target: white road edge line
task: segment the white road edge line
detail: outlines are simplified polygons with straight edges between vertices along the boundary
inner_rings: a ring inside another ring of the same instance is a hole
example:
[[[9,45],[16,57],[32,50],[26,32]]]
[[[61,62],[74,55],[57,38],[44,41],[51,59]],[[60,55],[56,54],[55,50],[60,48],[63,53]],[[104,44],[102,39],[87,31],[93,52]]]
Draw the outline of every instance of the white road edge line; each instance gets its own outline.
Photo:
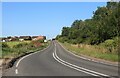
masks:
[[[92,61],[94,62],[103,64],[107,65],[118,66],[116,65],[110,64],[103,62],[98,61],[87,58],[77,55],[69,51],[65,48],[63,46],[58,42],[59,45],[63,48],[65,49],[63,50],[65,50],[69,53],[77,57],[85,60]]]
[[[101,73],[99,73],[92,70],[86,69],[87,68],[79,67],[79,66],[75,65],[68,62],[64,61],[57,56],[57,54],[56,54],[56,47],[55,47],[55,52],[53,54],[54,59],[57,60],[60,63],[71,68],[78,70],[78,71],[84,72],[84,73],[90,74],[94,76],[99,76],[95,74],[98,74],[102,76],[110,77],[109,76]],[[84,69],[85,71],[83,71]],[[79,70],[82,69],[82,70]],[[85,72],[88,71],[88,72]],[[88,73],[91,72],[91,73]],[[58,57],[56,58],[56,57]],[[63,61],[61,62],[61,61]],[[67,65],[67,64],[69,64]],[[75,68],[75,67],[77,67]],[[79,68],[77,69],[77,68]],[[56,57],[55,56],[56,56]],[[60,60],[60,61],[59,61]],[[65,63],[66,63],[66,64]],[[71,66],[70,66],[71,65]],[[94,74],[93,74],[94,73]]]
[[[21,61],[25,58],[34,54],[38,53],[38,51],[34,52],[36,53],[32,53],[21,58],[21,60],[20,58],[16,64],[16,68],[18,67]],[[45,50],[49,48],[51,46],[49,45],[48,47],[44,49],[39,51],[40,52]],[[18,69],[16,69],[15,72],[17,75],[18,73]],[[17,73],[16,72],[17,70]]]

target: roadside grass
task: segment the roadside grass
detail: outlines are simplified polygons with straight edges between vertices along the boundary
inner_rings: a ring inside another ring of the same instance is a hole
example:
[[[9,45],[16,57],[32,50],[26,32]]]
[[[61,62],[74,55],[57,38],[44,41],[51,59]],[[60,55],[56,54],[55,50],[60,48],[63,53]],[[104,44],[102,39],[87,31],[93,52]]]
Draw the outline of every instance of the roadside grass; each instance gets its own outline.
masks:
[[[3,56],[0,56],[0,59],[3,59],[3,64],[2,62],[3,70],[8,68],[12,67],[16,60],[19,59],[19,58],[34,52],[39,51],[47,47],[50,43],[51,42],[44,43],[43,40],[38,40],[36,41],[27,41],[17,42],[19,41],[15,42],[17,41],[13,42],[15,41],[9,42],[4,42],[0,43],[1,45],[0,44],[1,49],[0,54]]]
[[[11,48],[15,45],[22,43],[30,43],[32,41],[13,41],[9,42],[6,42],[9,47]]]
[[[66,49],[72,52],[73,52],[78,55],[84,55],[92,57],[101,59],[110,61],[114,62],[118,62],[118,54],[117,53],[115,54],[116,53],[111,53],[107,52],[108,50],[104,47],[97,45],[90,45],[80,44],[78,48],[78,45],[74,45],[69,43],[64,42],[66,43],[61,43]]]
[[[22,55],[24,55],[28,53],[34,52],[40,50],[41,50],[49,45],[49,43],[42,43],[38,41],[33,41],[35,42],[31,41],[22,41],[24,42],[16,41],[15,42],[13,41],[11,42],[6,42],[2,43],[2,44],[1,48],[2,46],[1,52],[2,56],[0,58],[5,59],[14,58],[18,57]]]

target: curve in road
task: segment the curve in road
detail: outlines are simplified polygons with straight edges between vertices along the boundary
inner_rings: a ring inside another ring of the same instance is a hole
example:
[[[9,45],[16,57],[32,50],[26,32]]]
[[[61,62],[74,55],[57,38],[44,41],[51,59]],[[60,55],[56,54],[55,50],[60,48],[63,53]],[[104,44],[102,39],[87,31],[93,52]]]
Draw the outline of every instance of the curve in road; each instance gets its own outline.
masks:
[[[24,58],[19,60],[14,67],[13,67],[3,74],[5,76],[92,76],[105,77],[109,77],[118,76],[118,67],[105,65],[103,64],[93,62],[78,58],[67,52],[66,51],[58,42],[54,41],[52,41],[49,47],[43,50],[25,57]]]

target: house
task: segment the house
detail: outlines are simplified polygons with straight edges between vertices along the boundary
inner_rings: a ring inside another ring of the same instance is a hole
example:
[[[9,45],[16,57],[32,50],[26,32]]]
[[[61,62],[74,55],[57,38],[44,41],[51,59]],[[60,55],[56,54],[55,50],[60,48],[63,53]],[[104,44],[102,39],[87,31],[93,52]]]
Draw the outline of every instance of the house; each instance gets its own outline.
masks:
[[[39,36],[35,39],[38,40],[45,40],[46,38],[46,36]]]
[[[10,39],[13,37],[9,36],[4,40],[8,42],[12,40]]]
[[[16,36],[12,37],[11,37],[10,41],[18,41],[20,39]]]
[[[2,40],[2,42],[8,42],[10,40],[5,37],[3,37]]]
[[[31,36],[20,36],[19,39],[19,41],[28,40],[32,40]]]
[[[14,36],[12,37],[10,36],[6,37],[4,37],[0,38],[0,41],[3,42],[15,41],[19,41],[30,40],[45,40],[46,38],[46,36],[31,36],[33,37],[29,36],[18,36],[20,37]]]
[[[47,43],[47,40],[44,40],[45,43]]]
[[[37,39],[38,36],[33,36],[31,37],[33,41]]]

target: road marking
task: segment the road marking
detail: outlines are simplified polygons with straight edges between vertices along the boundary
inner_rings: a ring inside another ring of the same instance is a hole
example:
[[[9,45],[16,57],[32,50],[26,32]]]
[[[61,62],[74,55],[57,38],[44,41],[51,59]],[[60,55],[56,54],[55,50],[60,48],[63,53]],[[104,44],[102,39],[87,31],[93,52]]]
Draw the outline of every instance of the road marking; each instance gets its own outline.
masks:
[[[81,67],[78,66],[65,61],[59,58],[57,54],[56,53],[56,46],[55,48],[55,52],[53,52],[53,58],[60,63],[66,66],[74,69],[88,74],[95,76],[100,76],[101,75],[102,76],[109,77],[109,76],[95,71],[91,70]]]
[[[81,70],[68,65],[60,61],[56,58],[54,53],[53,52],[53,56],[55,60],[64,65],[73,69],[86,73],[94,76],[99,76],[85,71],[83,71]]]
[[[59,45],[65,50],[69,53],[77,57],[85,60],[92,61],[96,63],[101,63],[102,64],[109,65],[113,66],[118,67],[118,64],[116,65],[104,62],[94,60],[84,57],[77,55],[71,52],[65,48],[58,42]],[[74,52],[74,51],[73,50],[73,52]]]
[[[16,67],[18,67],[18,66],[21,61],[22,60],[27,57],[33,54],[28,54],[30,55],[27,55],[23,57],[17,62]]]
[[[18,74],[18,69],[17,70],[16,68],[15,73]]]
[[[32,53],[28,55],[24,56],[20,59],[18,61],[16,65],[16,68],[17,68],[22,60],[27,57],[37,53],[45,50],[49,48],[51,46],[49,45],[48,47],[43,49],[44,50],[38,51],[37,51],[34,53]],[[15,72],[16,74],[16,70],[18,75],[18,70],[16,69]]]

